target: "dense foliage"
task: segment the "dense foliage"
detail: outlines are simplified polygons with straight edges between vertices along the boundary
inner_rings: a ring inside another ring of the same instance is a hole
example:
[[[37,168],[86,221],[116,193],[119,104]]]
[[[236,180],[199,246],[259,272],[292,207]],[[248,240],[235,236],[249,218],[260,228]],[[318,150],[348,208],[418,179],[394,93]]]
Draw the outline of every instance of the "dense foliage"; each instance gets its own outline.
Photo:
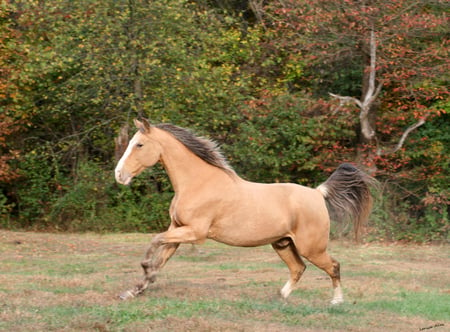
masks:
[[[113,180],[115,137],[135,117],[144,116],[155,122],[169,122],[192,129],[219,142],[236,171],[246,178],[262,182],[289,181],[311,186],[319,185],[341,161],[355,162],[378,178],[381,184],[376,207],[371,222],[370,238],[417,241],[449,240],[449,117],[448,6],[447,1],[403,0],[376,2],[306,0],[266,1],[99,0],[17,0],[0,3],[0,227],[84,231],[156,231],[168,225],[167,211],[172,189],[161,166],[143,173],[130,187],[119,187]]]

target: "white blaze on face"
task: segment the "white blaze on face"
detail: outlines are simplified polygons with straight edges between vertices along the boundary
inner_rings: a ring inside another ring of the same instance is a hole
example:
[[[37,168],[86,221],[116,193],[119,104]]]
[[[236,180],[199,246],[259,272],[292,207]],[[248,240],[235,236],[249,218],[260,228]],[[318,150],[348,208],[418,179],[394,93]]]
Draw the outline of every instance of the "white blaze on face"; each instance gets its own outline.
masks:
[[[125,161],[129,156],[131,153],[133,148],[136,143],[136,140],[134,136],[130,141],[126,150],[121,158],[118,163],[115,169],[115,178],[117,182],[121,184],[128,185],[131,181],[133,176],[123,168],[124,166]]]

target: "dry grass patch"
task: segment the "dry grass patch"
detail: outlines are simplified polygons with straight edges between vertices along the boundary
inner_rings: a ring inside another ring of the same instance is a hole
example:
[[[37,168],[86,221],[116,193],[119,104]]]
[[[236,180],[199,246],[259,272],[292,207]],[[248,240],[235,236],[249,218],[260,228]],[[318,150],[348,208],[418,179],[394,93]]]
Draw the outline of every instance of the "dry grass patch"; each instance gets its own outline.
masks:
[[[117,295],[141,279],[140,261],[152,235],[141,234],[120,234],[108,235],[86,234],[49,234],[0,231],[0,330],[23,331],[224,331],[378,331],[416,331],[431,326],[437,331],[449,328],[448,305],[450,301],[450,259],[448,246],[357,245],[343,242],[333,242],[330,251],[342,264],[342,279],[347,302],[336,307],[327,304],[331,298],[331,282],[321,270],[309,265],[299,285],[286,302],[277,294],[288,277],[288,271],[271,247],[251,248],[234,248],[211,242],[193,248],[189,245],[183,245],[162,272],[158,281],[141,297],[125,302],[118,301]]]

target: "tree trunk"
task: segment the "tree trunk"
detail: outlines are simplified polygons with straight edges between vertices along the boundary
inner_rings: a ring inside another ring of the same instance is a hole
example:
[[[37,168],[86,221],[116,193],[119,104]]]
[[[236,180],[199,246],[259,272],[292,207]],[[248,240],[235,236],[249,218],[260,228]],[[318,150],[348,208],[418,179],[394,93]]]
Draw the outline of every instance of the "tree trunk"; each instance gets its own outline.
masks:
[[[363,85],[363,92],[360,100],[353,97],[343,96],[332,94],[330,95],[338,99],[343,103],[353,102],[355,104],[360,108],[360,113],[359,117],[360,121],[360,131],[361,143],[368,143],[376,141],[376,133],[374,129],[375,119],[376,104],[375,102],[381,91],[382,86],[381,82],[376,88],[376,37],[375,32],[371,29],[369,43],[369,63],[368,67],[365,71]]]
[[[129,138],[128,134],[129,126],[125,123],[120,129],[118,136],[114,139],[115,145],[115,160],[118,162],[125,151],[128,145]]]

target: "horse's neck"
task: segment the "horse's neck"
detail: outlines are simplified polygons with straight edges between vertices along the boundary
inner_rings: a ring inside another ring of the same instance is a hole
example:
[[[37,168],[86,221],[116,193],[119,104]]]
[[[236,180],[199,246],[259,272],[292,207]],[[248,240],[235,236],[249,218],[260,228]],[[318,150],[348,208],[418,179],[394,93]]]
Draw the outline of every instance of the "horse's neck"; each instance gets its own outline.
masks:
[[[198,157],[187,148],[180,142],[167,132],[160,130],[159,134],[160,138],[160,143],[164,149],[161,157],[161,161],[169,177],[175,192],[180,193],[190,190],[200,184],[204,183],[214,175],[223,171],[207,163]]]

